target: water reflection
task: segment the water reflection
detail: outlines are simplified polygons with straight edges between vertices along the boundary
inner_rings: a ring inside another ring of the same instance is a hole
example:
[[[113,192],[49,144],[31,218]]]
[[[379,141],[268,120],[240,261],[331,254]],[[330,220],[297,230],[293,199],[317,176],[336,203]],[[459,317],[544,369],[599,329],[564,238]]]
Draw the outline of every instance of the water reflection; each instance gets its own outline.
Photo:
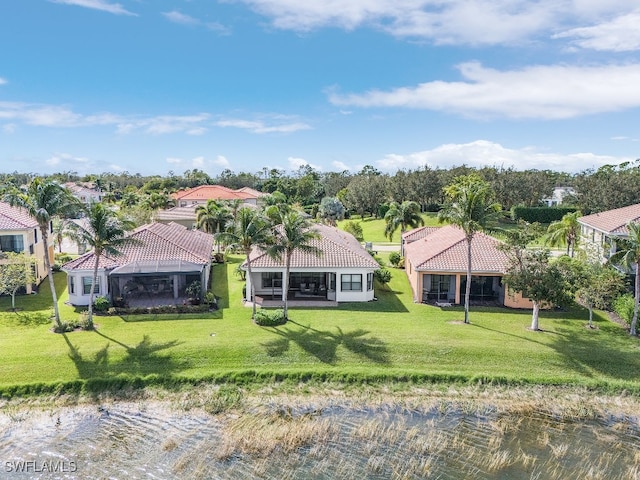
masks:
[[[396,478],[563,479],[571,478],[612,479],[639,478],[640,459],[636,453],[640,441],[636,422],[623,418],[610,418],[606,421],[571,422],[539,415],[505,415],[489,411],[468,413],[441,405],[425,411],[398,410],[381,407],[371,410],[340,406],[320,410],[266,409],[249,413],[212,415],[174,410],[170,405],[157,402],[125,402],[101,406],[72,407],[40,411],[19,410],[0,413],[0,479],[79,479],[94,478],[117,479],[197,479],[257,478],[274,479]]]

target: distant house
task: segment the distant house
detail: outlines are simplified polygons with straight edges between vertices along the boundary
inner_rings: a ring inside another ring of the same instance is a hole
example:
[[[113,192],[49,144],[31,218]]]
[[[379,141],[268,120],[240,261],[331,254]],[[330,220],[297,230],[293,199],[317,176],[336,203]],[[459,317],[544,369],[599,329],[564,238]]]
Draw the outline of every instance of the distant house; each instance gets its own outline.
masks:
[[[576,196],[576,190],[572,187],[563,186],[559,186],[554,188],[553,192],[551,197],[545,198],[542,199],[542,203],[549,207],[552,207],[561,205],[566,197]]]
[[[194,228],[196,221],[196,210],[198,203],[186,206],[178,206],[164,210],[160,210],[155,213],[154,219],[156,222],[168,224],[169,223],[176,223],[190,229]]]
[[[588,258],[602,262],[606,261],[616,250],[615,237],[623,238],[628,236],[627,224],[631,222],[640,222],[640,204],[635,204],[629,206],[584,216],[578,218],[578,221],[581,225],[581,238],[580,242],[586,253]]]
[[[0,251],[20,253],[24,252],[26,256],[35,258],[34,269],[36,284],[39,284],[47,275],[47,271],[45,265],[45,251],[41,233],[37,222],[24,209],[10,206],[8,203],[0,202]],[[53,240],[50,235],[49,249],[47,253],[51,262],[54,263],[54,251]],[[32,293],[32,285],[25,285],[27,293]],[[0,258],[0,264],[3,262]]]
[[[463,304],[466,286],[467,258],[467,244],[464,233],[460,228],[450,225],[438,228],[422,227],[403,234],[404,248],[405,270],[411,284],[414,302],[458,304]],[[472,276],[470,301],[498,303],[509,307],[520,308],[531,308],[531,302],[517,294],[509,294],[502,280],[507,271],[509,262],[507,255],[499,249],[500,241],[486,234],[480,232],[475,234],[472,243]]]
[[[326,225],[314,224],[312,228],[320,234],[320,238],[312,241],[313,245],[322,251],[321,255],[317,256],[299,251],[295,251],[291,260],[289,291],[283,292],[284,261],[275,260],[260,249],[254,248],[250,256],[253,276],[247,278],[247,300],[251,301],[251,285],[254,284],[258,303],[264,297],[283,300],[285,295],[292,299],[344,302],[366,302],[374,299],[374,271],[379,268],[378,264],[351,234]]]
[[[69,190],[73,196],[81,202],[86,205],[93,203],[97,203],[102,201],[102,192],[92,184],[82,183],[66,182],[63,186]]]
[[[186,207],[190,205],[206,204],[208,200],[240,200],[244,203],[250,205],[257,205],[260,197],[264,196],[264,194],[255,190],[246,187],[238,190],[233,190],[223,186],[217,185],[204,185],[176,192],[171,197],[175,199],[177,207]]]
[[[122,255],[115,257],[102,256],[99,263],[97,284],[95,290],[95,295],[126,299],[139,297],[163,299],[167,303],[178,303],[185,295],[185,288],[195,281],[201,282],[203,294],[208,284],[213,246],[213,236],[200,231],[190,230],[178,224],[169,224],[151,223],[138,228],[130,234],[139,242],[122,247]],[[62,270],[68,274],[69,303],[80,306],[88,305],[89,301],[95,256],[93,252],[89,252],[63,265]]]

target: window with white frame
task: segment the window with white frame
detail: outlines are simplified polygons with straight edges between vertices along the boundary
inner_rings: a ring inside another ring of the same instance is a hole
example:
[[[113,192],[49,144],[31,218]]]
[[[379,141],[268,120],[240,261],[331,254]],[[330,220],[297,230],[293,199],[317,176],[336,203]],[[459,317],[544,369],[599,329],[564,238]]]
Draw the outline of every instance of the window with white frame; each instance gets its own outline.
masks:
[[[282,288],[282,272],[262,272],[262,288]]]
[[[341,274],[341,291],[362,291],[362,274]]]
[[[369,291],[373,290],[373,289],[374,281],[373,283],[374,278],[374,274],[372,273],[368,273],[367,276],[367,290]]]
[[[91,291],[92,277],[82,277],[83,295],[89,295]],[[100,277],[97,277],[95,286],[94,290],[94,294],[99,294],[100,292]]]

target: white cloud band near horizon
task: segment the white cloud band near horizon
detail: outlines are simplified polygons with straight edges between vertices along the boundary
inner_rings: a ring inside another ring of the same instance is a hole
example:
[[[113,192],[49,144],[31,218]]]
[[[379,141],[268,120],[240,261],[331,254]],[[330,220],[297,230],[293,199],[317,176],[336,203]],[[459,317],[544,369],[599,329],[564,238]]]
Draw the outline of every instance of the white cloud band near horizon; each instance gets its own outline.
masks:
[[[515,149],[505,147],[500,144],[486,140],[477,141],[461,144],[444,144],[432,149],[406,154],[388,154],[382,159],[376,162],[376,166],[382,170],[392,173],[400,169],[413,169],[428,166],[435,168],[447,168],[464,165],[477,168],[492,166],[525,170],[529,169],[550,170],[572,173],[576,173],[592,168],[596,169],[604,165],[616,165],[621,163],[635,161],[633,157],[618,157],[607,155],[600,155],[588,152],[566,154],[551,152],[543,152],[534,147]]]
[[[467,62],[457,66],[463,81],[432,81],[385,91],[373,89],[363,93],[340,94],[335,91],[328,91],[329,102],[340,107],[424,109],[458,114],[468,117],[491,118],[495,117],[549,119],[565,119],[584,115],[625,110],[640,107],[640,64],[607,65],[593,66],[547,65],[528,66],[519,70],[499,70],[485,67],[478,62]]]

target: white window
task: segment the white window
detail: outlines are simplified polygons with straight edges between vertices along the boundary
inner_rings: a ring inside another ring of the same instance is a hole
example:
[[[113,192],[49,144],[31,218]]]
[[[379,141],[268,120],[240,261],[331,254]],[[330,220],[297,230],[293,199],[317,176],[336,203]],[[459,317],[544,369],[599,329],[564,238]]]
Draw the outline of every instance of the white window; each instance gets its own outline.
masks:
[[[362,291],[362,274],[341,274],[341,291]]]
[[[91,290],[92,278],[93,277],[82,277],[83,293],[83,295],[89,295]],[[100,277],[97,277],[95,286],[94,290],[94,294],[99,294],[100,292]]]

